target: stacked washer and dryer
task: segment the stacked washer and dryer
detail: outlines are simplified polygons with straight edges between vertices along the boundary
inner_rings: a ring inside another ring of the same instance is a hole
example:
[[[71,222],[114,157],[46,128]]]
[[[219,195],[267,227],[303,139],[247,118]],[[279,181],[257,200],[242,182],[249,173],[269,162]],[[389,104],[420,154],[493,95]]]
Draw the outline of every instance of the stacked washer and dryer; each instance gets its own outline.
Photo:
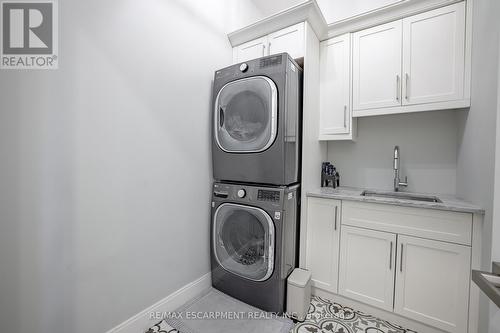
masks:
[[[213,188],[211,230],[211,249],[212,283],[215,288],[246,303],[266,311],[281,313],[285,311],[286,279],[297,264],[298,234],[301,144],[302,88],[302,70],[287,53],[252,60],[216,71],[213,92],[213,127],[212,146],[214,182]]]

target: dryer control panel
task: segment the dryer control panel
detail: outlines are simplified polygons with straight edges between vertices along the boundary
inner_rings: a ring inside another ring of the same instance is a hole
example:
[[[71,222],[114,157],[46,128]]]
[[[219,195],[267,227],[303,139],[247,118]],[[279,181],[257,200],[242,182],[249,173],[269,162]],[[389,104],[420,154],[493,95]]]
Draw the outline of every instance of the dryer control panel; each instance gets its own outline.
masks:
[[[280,200],[281,194],[280,196],[280,191],[272,190],[265,190],[259,189],[258,192],[257,199],[262,201],[266,201],[279,202]]]

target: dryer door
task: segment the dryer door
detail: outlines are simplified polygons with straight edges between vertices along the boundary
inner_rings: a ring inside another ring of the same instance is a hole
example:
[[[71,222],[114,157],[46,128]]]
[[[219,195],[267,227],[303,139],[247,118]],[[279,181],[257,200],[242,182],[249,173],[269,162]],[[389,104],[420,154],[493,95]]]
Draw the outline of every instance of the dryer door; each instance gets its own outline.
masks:
[[[215,126],[214,135],[219,147],[224,151],[232,153],[245,153],[262,152],[271,146],[276,138],[277,130],[277,89],[275,83],[269,78],[262,76],[257,76],[238,80],[226,84],[219,92],[216,98],[214,114]]]
[[[274,266],[274,253],[275,247],[274,240],[275,230],[273,222],[271,218],[266,212],[259,208],[229,203],[226,203],[219,206],[214,215],[213,244],[215,257],[220,266],[224,268],[225,270],[237,275],[255,281],[263,281],[269,278],[272,274]]]

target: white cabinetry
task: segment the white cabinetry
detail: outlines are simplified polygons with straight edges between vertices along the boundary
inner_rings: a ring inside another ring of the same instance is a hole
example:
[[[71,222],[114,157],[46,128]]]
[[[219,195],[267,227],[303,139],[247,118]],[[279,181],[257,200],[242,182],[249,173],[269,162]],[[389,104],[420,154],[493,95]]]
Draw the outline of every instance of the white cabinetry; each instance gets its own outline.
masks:
[[[339,285],[339,294],[389,311],[393,310],[394,280],[394,262],[396,242],[396,235],[391,233],[377,231],[347,226],[343,226],[341,233],[340,268]]]
[[[350,74],[351,64],[350,58],[351,52],[350,34],[346,34],[339,37],[333,38],[320,43],[320,140],[353,140],[355,135],[356,127],[356,120],[353,121],[352,117],[351,98],[350,94],[351,90]]]
[[[464,90],[465,24],[465,7],[464,3],[453,5],[407,18],[403,20],[403,74],[404,80],[403,89],[404,93],[403,105],[449,101],[462,99]]]
[[[464,95],[465,78],[465,1],[365,30],[353,33],[353,116],[365,116],[383,114],[411,112],[463,107],[469,106],[470,102]]]
[[[291,57],[295,59],[300,58],[304,56],[304,23],[300,23],[281,30],[268,35],[269,55],[287,52]]]
[[[475,291],[470,289],[470,271],[479,261],[480,242],[473,233],[473,214],[459,212],[343,200],[309,197],[307,208],[306,266],[312,273],[313,285],[319,292],[324,291],[340,295],[350,301],[360,302],[430,326],[437,330],[453,333],[475,333],[477,304],[473,297]],[[481,233],[479,228],[475,233]]]
[[[307,213],[307,243],[306,262],[307,268],[312,272],[312,286],[320,288],[337,294],[338,267],[340,224],[340,201],[318,198],[308,198]]]
[[[261,57],[265,56],[267,53],[267,37],[262,37],[243,44],[238,46],[233,49],[233,54],[235,59],[238,60],[234,62],[241,62]]]
[[[395,302],[394,311],[399,314],[420,321],[449,332],[467,332],[467,327],[469,292],[471,256],[471,248],[466,246],[400,235],[398,239],[398,255],[397,259],[398,267],[396,275]]]
[[[304,43],[305,39],[304,30],[304,23],[302,22],[286,28],[285,28],[270,34],[245,43],[237,46],[233,48],[233,62],[235,63],[242,62],[269,55],[287,52],[295,59],[304,57]]]
[[[399,106],[401,105],[401,75],[402,41],[401,37],[402,31],[402,21],[396,21],[369,29],[358,32],[353,35],[353,104],[354,110]]]

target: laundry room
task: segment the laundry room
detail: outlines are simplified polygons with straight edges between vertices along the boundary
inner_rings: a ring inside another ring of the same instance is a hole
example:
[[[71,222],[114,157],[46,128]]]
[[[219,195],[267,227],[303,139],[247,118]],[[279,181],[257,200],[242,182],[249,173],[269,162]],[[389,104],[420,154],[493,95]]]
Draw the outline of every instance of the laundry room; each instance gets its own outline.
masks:
[[[0,0],[0,332],[13,333],[289,333],[500,333],[500,0],[146,0],[142,1]]]

